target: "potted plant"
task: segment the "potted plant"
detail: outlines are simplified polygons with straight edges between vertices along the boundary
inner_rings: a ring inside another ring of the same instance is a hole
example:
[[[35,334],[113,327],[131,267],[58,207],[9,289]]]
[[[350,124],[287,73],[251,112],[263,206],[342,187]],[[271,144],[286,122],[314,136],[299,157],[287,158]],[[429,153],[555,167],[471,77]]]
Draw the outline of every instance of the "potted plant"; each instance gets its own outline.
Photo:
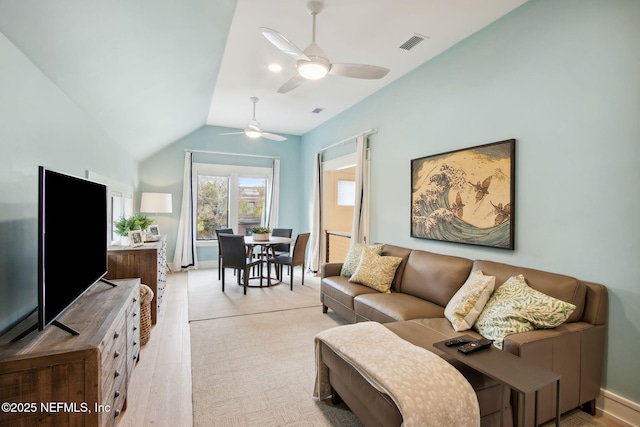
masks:
[[[253,227],[251,230],[253,235],[253,239],[256,241],[265,241],[269,240],[269,234],[271,230],[269,228],[263,227]]]
[[[129,218],[122,217],[114,223],[117,235],[121,236],[121,244],[125,245],[129,245],[129,232],[133,230],[144,230],[148,228],[153,222],[153,221],[144,215],[139,213],[135,213]]]

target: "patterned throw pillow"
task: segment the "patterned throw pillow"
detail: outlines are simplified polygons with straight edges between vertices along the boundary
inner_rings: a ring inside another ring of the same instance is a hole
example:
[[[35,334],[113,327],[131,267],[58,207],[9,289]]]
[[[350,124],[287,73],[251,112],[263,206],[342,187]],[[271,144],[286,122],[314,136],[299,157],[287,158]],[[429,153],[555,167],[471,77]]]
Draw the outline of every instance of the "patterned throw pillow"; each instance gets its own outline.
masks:
[[[510,278],[495,291],[476,321],[473,328],[486,338],[494,340],[494,346],[501,348],[505,337],[512,334],[530,331],[537,328],[553,328],[565,322],[575,309],[575,305],[559,300],[533,289],[527,285],[523,275],[518,275]]]
[[[360,262],[354,273],[349,280],[351,282],[359,283],[384,293],[390,293],[391,286],[396,271],[403,258],[391,256],[382,256],[376,253],[375,249],[364,248]]]
[[[444,314],[446,318],[450,321],[455,331],[463,331],[471,329],[471,328],[494,291],[495,283],[495,276],[487,276],[483,275],[482,271],[477,271],[471,274],[463,286],[459,289],[446,306]]]
[[[363,250],[367,245],[360,243],[356,243],[351,246],[342,267],[341,272],[341,276],[350,278],[354,273],[360,262],[361,257]],[[384,244],[374,245],[368,247],[372,249],[379,255],[381,254],[384,247]]]

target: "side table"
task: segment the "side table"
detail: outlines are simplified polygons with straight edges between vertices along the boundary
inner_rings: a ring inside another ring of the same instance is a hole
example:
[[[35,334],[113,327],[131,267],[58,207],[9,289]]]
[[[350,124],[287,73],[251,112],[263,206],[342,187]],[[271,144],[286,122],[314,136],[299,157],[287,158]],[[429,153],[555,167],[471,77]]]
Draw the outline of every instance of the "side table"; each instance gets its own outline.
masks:
[[[445,340],[432,344],[438,349],[464,364],[508,386],[522,395],[522,411],[518,411],[518,418],[522,412],[522,426],[526,426],[527,416],[527,401],[530,394],[535,393],[534,407],[534,425],[538,426],[538,390],[550,384],[556,383],[556,415],[555,420],[556,426],[560,427],[560,382],[561,376],[554,372],[530,362],[512,354],[493,347],[468,354],[457,351],[458,346],[448,347],[444,345]],[[504,412],[501,417],[501,425],[504,425]],[[466,335],[471,340],[475,339]]]

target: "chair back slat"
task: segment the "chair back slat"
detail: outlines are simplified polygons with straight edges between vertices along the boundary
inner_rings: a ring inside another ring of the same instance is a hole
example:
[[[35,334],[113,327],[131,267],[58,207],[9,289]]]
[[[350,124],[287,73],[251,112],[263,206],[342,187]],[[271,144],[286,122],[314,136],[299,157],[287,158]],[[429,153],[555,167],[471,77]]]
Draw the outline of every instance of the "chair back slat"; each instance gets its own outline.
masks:
[[[247,262],[244,236],[231,234],[219,234],[219,241],[223,255],[222,264],[223,267],[244,268]]]
[[[220,235],[223,234],[234,234],[234,232],[232,228],[221,228],[215,230],[216,232],[216,238],[217,236],[219,243],[220,241]],[[222,247],[223,246],[219,245],[219,253],[222,254],[223,252]]]
[[[306,249],[307,245],[310,235],[310,233],[304,233],[298,235],[295,242],[293,252],[293,264],[296,265],[302,264],[304,262]]]
[[[271,233],[272,236],[281,237],[286,237],[291,238],[292,234],[292,229],[288,228],[274,228]],[[287,243],[280,244],[274,245],[274,250],[277,252],[285,252],[290,253],[290,245],[291,244]]]

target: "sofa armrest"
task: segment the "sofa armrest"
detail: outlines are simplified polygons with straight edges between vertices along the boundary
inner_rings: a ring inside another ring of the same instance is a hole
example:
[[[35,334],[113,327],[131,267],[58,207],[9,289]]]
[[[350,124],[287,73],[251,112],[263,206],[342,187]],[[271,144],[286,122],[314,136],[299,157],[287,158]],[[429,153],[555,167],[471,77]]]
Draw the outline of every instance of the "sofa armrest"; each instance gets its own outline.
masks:
[[[343,264],[344,263],[326,263],[321,265],[321,278],[329,277],[334,276],[338,276],[340,275]]]
[[[604,325],[595,325],[585,322],[564,323],[553,329],[541,329],[507,336],[503,343],[503,349],[522,358],[553,371],[561,375],[561,412],[565,412],[596,398],[600,390],[604,352]],[[543,421],[553,417],[555,405],[554,392],[548,387],[540,392],[540,416]],[[532,410],[528,418],[534,417]]]

